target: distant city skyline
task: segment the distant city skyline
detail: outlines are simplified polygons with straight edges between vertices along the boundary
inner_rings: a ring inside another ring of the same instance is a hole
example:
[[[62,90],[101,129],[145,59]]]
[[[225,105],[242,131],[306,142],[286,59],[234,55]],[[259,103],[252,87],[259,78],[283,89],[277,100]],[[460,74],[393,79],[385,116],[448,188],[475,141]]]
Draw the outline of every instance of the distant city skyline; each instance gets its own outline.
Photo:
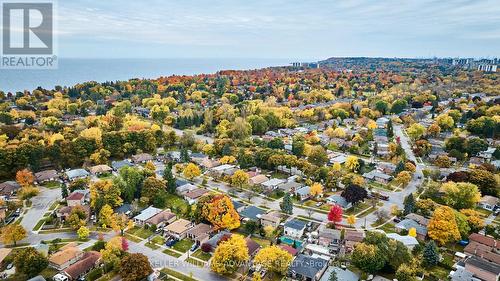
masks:
[[[244,2],[223,0],[207,1],[168,1],[152,0],[147,2],[110,0],[106,1],[74,0],[76,1],[57,1],[58,13],[57,20],[58,24],[59,56],[75,58],[275,58],[284,58],[296,60],[319,60],[331,57],[345,57],[349,56],[425,58],[438,57],[463,57],[488,58],[500,56],[500,6],[497,0],[469,0],[437,1],[433,0],[403,1],[384,0],[380,1],[361,0],[343,1],[312,1],[260,0]]]

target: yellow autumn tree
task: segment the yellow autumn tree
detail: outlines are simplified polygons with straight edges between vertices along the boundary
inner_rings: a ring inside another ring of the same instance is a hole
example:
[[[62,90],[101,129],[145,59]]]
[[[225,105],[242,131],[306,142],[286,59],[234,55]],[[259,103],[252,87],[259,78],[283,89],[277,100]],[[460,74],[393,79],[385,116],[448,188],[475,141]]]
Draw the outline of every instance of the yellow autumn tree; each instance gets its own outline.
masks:
[[[187,164],[183,171],[183,176],[191,180],[196,177],[200,176],[201,175],[201,171],[197,165],[193,163],[188,163],[190,164]]]
[[[222,156],[224,157],[220,158],[219,162],[222,164],[231,164],[235,162],[236,162],[236,158],[233,156]]]
[[[91,139],[95,140],[96,143],[101,143],[102,139],[102,131],[100,128],[96,127],[92,127],[82,131],[80,134],[80,136],[87,139]]]
[[[156,171],[156,167],[152,161],[148,161],[145,165],[144,168],[149,170],[150,171],[154,171],[152,172]]]
[[[289,266],[292,260],[292,255],[288,252],[282,249],[277,246],[269,246],[260,250],[256,255],[254,259],[254,263],[263,266],[266,270],[274,272],[283,275],[286,273]]]
[[[234,234],[226,241],[224,241],[217,246],[210,264],[211,270],[219,274],[225,275],[234,273],[240,266],[244,262],[248,261],[249,257],[248,248],[245,240],[242,235]]]
[[[355,225],[356,221],[356,217],[353,215],[349,215],[346,220],[347,222],[351,227]]]
[[[447,206],[443,206],[438,208],[434,211],[433,215],[428,225],[428,233],[429,237],[435,241],[440,245],[443,245],[447,243],[456,241],[460,239],[460,233],[456,222],[454,213],[453,209]]]
[[[349,170],[354,171],[358,169],[360,164],[359,163],[358,157],[351,155],[347,157],[344,166]]]
[[[118,232],[119,231],[121,236],[123,236],[126,229],[130,229],[134,227],[134,222],[128,218],[128,216],[122,213],[123,214],[113,214],[111,222],[111,226],[114,230]]]
[[[240,188],[244,187],[242,186],[246,184],[247,184],[249,180],[249,176],[245,171],[241,170],[237,170],[231,177],[231,184]]]
[[[413,227],[411,228],[410,228],[408,232],[408,236],[415,237],[417,236],[416,230],[417,229]]]
[[[408,185],[412,178],[412,176],[410,172],[406,171],[402,171],[398,173],[396,177],[396,181],[402,185],[403,187]]]
[[[234,209],[234,205],[229,197],[221,194],[215,195],[210,194],[200,198],[195,212],[199,212],[200,216],[211,223],[215,228],[220,229],[228,229],[230,230],[238,228],[240,225],[240,218],[238,212]]]
[[[103,206],[107,204],[112,207],[116,207],[121,205],[123,201],[120,196],[121,192],[119,187],[113,184],[112,180],[101,180],[94,183],[90,186],[90,206],[96,210],[100,210]]]
[[[310,194],[312,197],[316,197],[322,194],[323,192],[323,186],[319,183],[313,183],[310,187]]]

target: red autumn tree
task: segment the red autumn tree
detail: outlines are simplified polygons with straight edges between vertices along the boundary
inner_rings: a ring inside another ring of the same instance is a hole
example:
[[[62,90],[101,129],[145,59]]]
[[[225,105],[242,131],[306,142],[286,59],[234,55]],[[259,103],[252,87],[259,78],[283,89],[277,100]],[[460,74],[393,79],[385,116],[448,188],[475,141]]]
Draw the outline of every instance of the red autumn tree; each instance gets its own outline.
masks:
[[[122,250],[126,252],[128,251],[129,247],[129,245],[127,239],[124,237],[122,237],[121,242]]]
[[[333,205],[330,210],[328,214],[328,220],[333,223],[336,224],[341,222],[342,220],[342,216],[343,212],[342,208],[338,205]]]

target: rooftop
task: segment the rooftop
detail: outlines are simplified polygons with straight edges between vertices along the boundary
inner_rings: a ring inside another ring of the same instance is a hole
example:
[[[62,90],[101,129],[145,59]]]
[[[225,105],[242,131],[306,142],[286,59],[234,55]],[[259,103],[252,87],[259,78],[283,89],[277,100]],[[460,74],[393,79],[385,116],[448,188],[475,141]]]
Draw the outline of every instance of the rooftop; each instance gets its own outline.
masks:
[[[288,221],[283,225],[286,227],[298,230],[303,230],[306,226],[306,222],[297,219],[293,219]]]

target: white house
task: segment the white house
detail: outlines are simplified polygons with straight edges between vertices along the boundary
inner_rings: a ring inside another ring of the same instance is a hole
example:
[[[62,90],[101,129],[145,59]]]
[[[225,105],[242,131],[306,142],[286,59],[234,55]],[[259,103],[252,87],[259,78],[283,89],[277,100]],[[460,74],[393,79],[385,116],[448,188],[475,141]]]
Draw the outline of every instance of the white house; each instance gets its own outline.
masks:
[[[291,219],[293,220],[287,221],[284,225],[284,235],[291,238],[296,239],[300,239],[303,235],[306,228],[306,223],[303,221],[295,219]]]

